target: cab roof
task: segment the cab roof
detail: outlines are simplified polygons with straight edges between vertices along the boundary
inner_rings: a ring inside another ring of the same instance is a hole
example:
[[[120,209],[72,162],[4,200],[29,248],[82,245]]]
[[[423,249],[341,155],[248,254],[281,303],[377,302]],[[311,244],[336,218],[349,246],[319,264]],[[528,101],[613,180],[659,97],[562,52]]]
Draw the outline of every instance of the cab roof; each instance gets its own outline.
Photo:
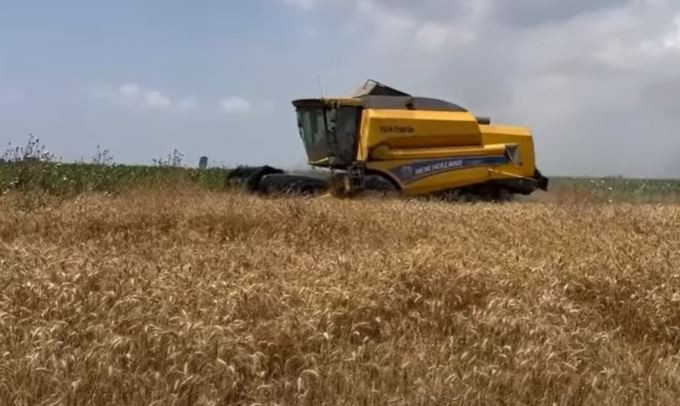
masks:
[[[456,104],[436,98],[420,97],[416,97],[373,80],[369,80],[361,87],[355,91],[351,98],[315,99],[301,99],[293,101],[294,106],[298,108],[308,106],[331,105],[335,104],[361,106],[368,109],[413,110],[438,111],[461,112],[467,112],[468,110]]]

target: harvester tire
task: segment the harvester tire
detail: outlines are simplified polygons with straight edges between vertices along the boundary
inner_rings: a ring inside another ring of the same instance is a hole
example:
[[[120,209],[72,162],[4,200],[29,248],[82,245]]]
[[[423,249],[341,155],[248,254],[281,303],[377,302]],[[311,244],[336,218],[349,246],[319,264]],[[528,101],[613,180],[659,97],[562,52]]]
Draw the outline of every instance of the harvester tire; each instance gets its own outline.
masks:
[[[312,195],[324,193],[328,188],[328,182],[323,179],[301,175],[287,174],[269,174],[262,177],[258,186],[258,192],[265,195]]]
[[[263,166],[259,167],[239,167],[233,170],[228,176],[227,181],[230,186],[239,186],[251,193],[257,192],[259,188],[259,185],[263,177],[274,174],[284,174],[283,170],[267,166]]]
[[[397,196],[401,193],[398,187],[390,181],[384,177],[380,175],[367,175],[365,178],[365,194],[370,195],[376,195],[384,197],[388,197]]]
[[[506,188],[500,188],[495,196],[494,202],[499,203],[508,203],[513,201],[515,197],[513,192]]]

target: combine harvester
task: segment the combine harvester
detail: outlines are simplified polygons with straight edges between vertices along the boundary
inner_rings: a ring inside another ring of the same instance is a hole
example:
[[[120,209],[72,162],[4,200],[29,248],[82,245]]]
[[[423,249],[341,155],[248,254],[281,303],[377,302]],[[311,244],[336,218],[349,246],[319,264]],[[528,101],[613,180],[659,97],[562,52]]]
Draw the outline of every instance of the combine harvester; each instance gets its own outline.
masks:
[[[533,139],[530,131],[525,128],[490,124],[490,119],[477,117],[458,105],[438,99],[413,96],[375,81],[369,81],[350,98],[301,99],[293,102],[297,112],[299,130],[311,167],[325,169],[325,176],[286,173],[273,167],[239,167],[231,173],[230,182],[242,184],[249,191],[264,194],[299,193],[312,194],[330,192],[337,196],[353,197],[366,192],[412,196],[435,196],[481,200],[506,201],[516,194],[528,195],[539,189],[547,190],[548,180],[536,169]]]

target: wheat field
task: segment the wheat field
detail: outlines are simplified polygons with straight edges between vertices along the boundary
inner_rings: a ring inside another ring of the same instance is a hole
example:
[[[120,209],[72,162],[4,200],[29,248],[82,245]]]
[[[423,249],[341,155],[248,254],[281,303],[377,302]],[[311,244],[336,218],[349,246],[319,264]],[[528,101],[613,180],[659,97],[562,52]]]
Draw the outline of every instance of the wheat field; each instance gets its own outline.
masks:
[[[0,200],[0,405],[515,405],[674,405],[680,395],[680,204],[659,204],[522,202],[507,204],[458,204],[400,200],[266,199],[226,192],[148,190],[112,196],[92,194],[56,201],[28,210],[10,193]]]

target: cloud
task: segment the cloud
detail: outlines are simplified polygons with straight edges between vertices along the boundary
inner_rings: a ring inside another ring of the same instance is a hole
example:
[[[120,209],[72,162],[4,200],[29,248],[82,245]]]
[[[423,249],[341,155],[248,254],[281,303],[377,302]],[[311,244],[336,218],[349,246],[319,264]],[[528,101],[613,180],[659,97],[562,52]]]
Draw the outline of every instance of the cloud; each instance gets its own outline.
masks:
[[[493,20],[495,24],[510,25],[521,27],[528,27],[570,20],[579,16],[613,8],[632,2],[638,2],[649,3],[649,1],[641,0],[514,0],[423,0],[416,2],[409,0],[344,0],[342,4],[355,3],[364,8],[373,8],[376,18],[385,13],[408,17],[418,21],[430,21],[450,23],[469,18],[473,16],[478,19]],[[320,2],[316,0],[312,6]],[[661,0],[656,3],[665,1]]]
[[[663,44],[665,48],[675,50],[680,52],[680,14],[675,17],[674,22],[674,29],[667,35],[663,39]]]
[[[138,97],[142,92],[141,88],[138,85],[134,84],[127,84],[120,87],[119,92],[122,96],[127,97],[133,98],[134,97]]]
[[[512,25],[525,28],[534,26],[567,21],[584,15],[596,13],[605,10],[609,10],[613,8],[624,6],[630,1],[626,0],[570,0],[566,1],[544,0],[515,0],[511,1],[503,0],[491,0],[490,13],[496,20]]]
[[[240,96],[229,96],[221,100],[219,104],[219,111],[225,114],[237,116],[257,116],[268,115],[275,111],[276,105],[272,100],[253,100]]]
[[[449,34],[449,28],[442,24],[431,22],[427,22],[418,29],[415,34],[416,38],[426,49],[437,50],[443,46]]]
[[[107,101],[114,106],[138,112],[168,112],[189,113],[201,110],[201,103],[194,97],[173,98],[158,90],[149,89],[134,83],[128,83],[113,89],[104,87],[100,88],[90,89],[89,94],[94,99]],[[233,95],[222,98],[217,104],[217,108],[212,111],[233,115],[245,115],[271,113],[276,106],[272,101],[264,100],[253,101],[245,97]]]
[[[247,114],[253,112],[253,104],[248,100],[244,98],[237,96],[231,96],[224,99],[220,102],[220,108],[222,112],[229,114]]]
[[[143,99],[145,106],[152,109],[166,109],[172,106],[172,102],[169,98],[165,96],[159,91],[150,90],[150,91],[145,92]]]
[[[135,83],[127,83],[115,89],[105,88],[99,88],[90,91],[90,94],[94,99],[105,100],[116,106],[141,112],[162,111],[178,111],[185,112],[196,111],[200,107],[198,101],[191,97],[187,97],[175,100],[158,90],[151,89],[147,89]]]
[[[122,86],[118,89],[117,96],[118,101],[127,106],[139,110],[166,110],[173,107],[173,101],[158,90],[148,89],[144,89],[140,86],[134,83],[130,83]]]
[[[187,97],[182,99],[177,102],[177,108],[182,111],[195,111],[200,109],[200,106],[197,100],[192,97]]]
[[[304,10],[308,10],[315,6],[318,2],[318,0],[283,0],[284,2],[297,7]]]
[[[365,27],[364,30],[371,31],[368,35],[360,33],[370,41],[371,47],[384,51],[394,50],[398,52],[406,48],[412,48],[416,51],[424,51],[429,52],[441,50],[448,46],[454,48],[472,41],[476,35],[474,30],[469,27],[474,22],[468,18],[461,18],[463,9],[468,13],[471,9],[467,4],[445,3],[440,2],[439,12],[438,18],[425,18],[429,13],[422,11],[429,7],[433,9],[436,2],[432,0],[425,1],[421,7],[412,7],[411,3],[399,0],[393,3],[377,0],[355,0],[355,7],[356,12],[355,20],[348,25],[350,32],[357,34],[358,27]],[[448,15],[448,10],[455,11],[449,21],[441,18],[441,14]]]

